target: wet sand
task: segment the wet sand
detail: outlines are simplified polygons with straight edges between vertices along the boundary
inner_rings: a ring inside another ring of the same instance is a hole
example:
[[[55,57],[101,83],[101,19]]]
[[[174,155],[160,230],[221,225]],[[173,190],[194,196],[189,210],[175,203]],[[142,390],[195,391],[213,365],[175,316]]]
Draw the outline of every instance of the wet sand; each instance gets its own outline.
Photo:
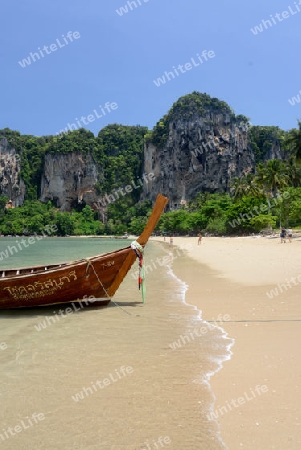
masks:
[[[301,283],[297,277],[301,274],[300,239],[281,245],[279,239],[255,238],[204,238],[201,245],[197,246],[197,238],[180,238],[174,237],[174,245],[189,247],[190,264],[183,264],[184,259],[180,256],[174,259],[174,272],[190,286],[186,294],[187,301],[202,310],[202,317],[209,321],[228,316],[231,320],[224,321],[221,326],[236,343],[231,349],[233,354],[230,360],[225,362],[222,369],[210,378],[210,384],[216,397],[214,408],[215,416],[209,416],[219,424],[222,439],[230,450],[264,450],[296,450],[301,448],[301,367],[299,346],[301,335],[301,314],[300,299]],[[270,295],[273,288],[274,295]]]
[[[164,266],[156,267],[147,275],[147,302],[142,304],[136,281],[130,273],[114,298],[123,309],[113,304],[105,308],[83,309],[53,322],[44,318],[59,315],[59,307],[36,308],[28,310],[0,311],[1,342],[6,343],[7,348],[0,350],[1,367],[0,384],[1,417],[0,440],[3,449],[20,450],[36,449],[43,450],[63,449],[70,450],[117,450],[200,449],[219,450],[225,448],[218,436],[217,424],[206,417],[213,400],[213,396],[206,381],[206,374],[217,370],[221,360],[227,358],[230,340],[226,340],[222,330],[212,327],[201,342],[197,339],[191,343],[179,341],[180,337],[188,333],[197,325],[201,325],[196,309],[183,304],[184,285]],[[146,250],[146,259],[150,262],[165,255],[161,245],[153,244]],[[173,350],[172,342],[181,342]],[[190,263],[190,259],[185,257],[184,265]]]

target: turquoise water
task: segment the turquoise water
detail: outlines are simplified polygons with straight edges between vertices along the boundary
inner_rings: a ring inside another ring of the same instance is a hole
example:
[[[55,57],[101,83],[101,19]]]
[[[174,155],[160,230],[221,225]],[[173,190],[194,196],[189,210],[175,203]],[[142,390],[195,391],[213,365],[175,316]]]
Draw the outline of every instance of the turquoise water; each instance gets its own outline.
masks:
[[[0,240],[0,269],[17,268],[43,264],[63,263],[101,254],[129,246],[132,240],[126,239],[102,238],[43,238],[40,240],[33,236],[34,243],[30,244],[28,238],[22,237],[16,238],[2,237]]]

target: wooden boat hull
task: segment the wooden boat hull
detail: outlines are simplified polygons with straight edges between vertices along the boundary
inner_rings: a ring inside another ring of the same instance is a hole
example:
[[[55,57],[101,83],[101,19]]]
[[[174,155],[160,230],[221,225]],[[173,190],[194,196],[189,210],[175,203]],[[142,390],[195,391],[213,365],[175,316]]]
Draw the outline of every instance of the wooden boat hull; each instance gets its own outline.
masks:
[[[42,266],[20,269],[9,269],[0,273],[0,309],[5,309],[51,305],[81,301],[94,305],[104,305],[108,304],[137,257],[135,251],[129,247],[101,255],[69,263],[58,265]],[[160,195],[157,199],[153,212],[145,229],[137,241],[140,245],[144,246],[157,223],[168,200]]]

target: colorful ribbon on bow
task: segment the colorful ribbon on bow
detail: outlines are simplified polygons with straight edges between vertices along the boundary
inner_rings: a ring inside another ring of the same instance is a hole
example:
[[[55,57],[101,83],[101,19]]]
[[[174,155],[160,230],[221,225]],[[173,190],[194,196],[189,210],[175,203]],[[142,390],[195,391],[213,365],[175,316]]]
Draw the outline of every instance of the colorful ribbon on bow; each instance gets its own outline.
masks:
[[[138,286],[139,290],[141,289],[142,294],[142,298],[143,304],[145,301],[145,296],[146,292],[145,285],[145,272],[143,262],[143,254],[144,248],[136,241],[131,242],[131,247],[135,252],[139,260],[139,267],[138,282]]]

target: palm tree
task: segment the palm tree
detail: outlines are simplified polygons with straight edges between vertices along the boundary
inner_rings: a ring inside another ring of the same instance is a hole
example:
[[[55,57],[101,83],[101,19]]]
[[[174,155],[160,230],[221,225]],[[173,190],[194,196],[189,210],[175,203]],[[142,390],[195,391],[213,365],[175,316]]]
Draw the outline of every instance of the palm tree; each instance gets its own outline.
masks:
[[[245,195],[246,195],[246,185],[244,177],[234,177],[231,182],[230,193],[233,196],[234,200],[237,200],[241,198]]]
[[[246,195],[248,195],[256,197],[260,197],[263,193],[262,189],[260,187],[257,183],[255,176],[250,173],[242,177],[237,177],[233,178],[231,185],[230,192],[234,199],[234,200],[239,199]]]
[[[262,162],[260,162],[256,167],[256,174],[255,176],[258,187],[259,185],[263,191],[266,195],[266,165]]]
[[[289,178],[290,182],[293,187],[300,187],[301,185],[301,167],[297,165],[294,158],[290,158],[287,162],[286,164],[287,174]]]
[[[267,161],[266,164],[260,163],[257,168],[257,177],[256,175],[257,182],[263,189],[266,193],[267,197],[273,196],[278,193],[281,188],[289,186],[289,177],[287,173],[286,167],[282,160],[276,159]]]
[[[288,175],[286,165],[283,161],[278,159],[273,159],[275,160],[270,160],[265,163],[258,164],[257,168],[257,172],[256,179],[259,186],[261,186],[264,193],[268,201],[268,214],[270,214],[271,205],[269,201],[272,197],[276,196],[281,188],[289,186],[290,182],[290,179]],[[281,223],[281,216],[280,221]]]
[[[292,152],[296,159],[298,163],[301,163],[301,121],[298,120],[298,128],[294,128],[290,130],[285,140],[285,143],[291,148]]]
[[[251,175],[250,173],[245,176],[245,195],[249,195],[255,197],[259,197],[263,195],[264,195],[263,189],[260,186],[257,181],[256,177],[252,174]]]

